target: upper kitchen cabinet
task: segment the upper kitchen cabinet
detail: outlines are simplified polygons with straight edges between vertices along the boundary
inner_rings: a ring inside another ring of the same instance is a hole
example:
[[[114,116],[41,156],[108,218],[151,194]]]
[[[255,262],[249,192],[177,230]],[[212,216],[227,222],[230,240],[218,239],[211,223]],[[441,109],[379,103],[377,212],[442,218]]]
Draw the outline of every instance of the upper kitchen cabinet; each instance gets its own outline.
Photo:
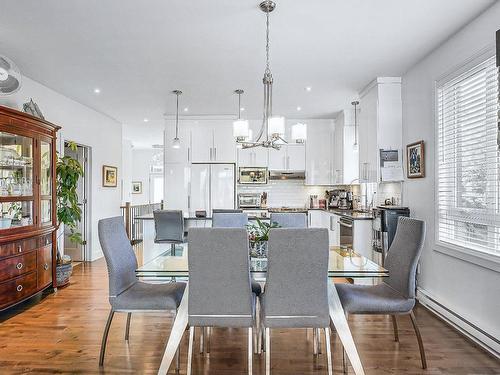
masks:
[[[232,132],[232,123],[226,120],[218,121],[211,121],[196,121],[191,127],[191,162],[223,162],[236,163],[236,144]]]
[[[261,147],[256,147],[247,149],[237,148],[238,164],[239,167],[268,167],[268,149]],[[253,134],[253,140],[256,138],[261,126],[261,121],[250,121],[249,127]]]
[[[359,140],[359,177],[361,182],[377,182],[380,180],[379,171],[379,149],[385,149],[402,150],[402,111],[401,88],[401,77],[379,77],[370,83],[360,94],[358,138]]]
[[[306,176],[305,185],[330,185],[334,182],[333,175],[333,154],[332,149],[334,122],[331,120],[314,120],[307,123],[306,159],[305,160],[306,164],[305,169]]]
[[[165,163],[188,163],[190,160],[191,145],[190,132],[189,126],[186,122],[181,121],[179,125],[178,137],[180,141],[180,148],[172,148],[172,141],[175,136],[175,121],[167,121],[164,134],[165,138],[164,140],[165,150]]]
[[[336,119],[333,141],[333,178],[335,184],[350,184],[359,178],[358,153],[354,148],[355,137],[354,114],[354,109],[347,109],[340,112]]]
[[[269,170],[288,171],[305,171],[305,146],[302,144],[285,144],[281,146],[280,150],[273,149],[269,149]]]

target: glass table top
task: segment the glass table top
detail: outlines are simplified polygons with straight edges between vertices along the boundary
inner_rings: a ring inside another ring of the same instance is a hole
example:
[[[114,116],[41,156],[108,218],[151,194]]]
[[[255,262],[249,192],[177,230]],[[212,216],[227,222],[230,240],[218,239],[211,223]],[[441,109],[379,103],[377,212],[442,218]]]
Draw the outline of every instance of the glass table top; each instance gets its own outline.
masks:
[[[328,277],[345,277],[349,278],[370,277],[381,277],[388,276],[388,271],[367,258],[356,253],[351,249],[347,249],[336,246],[331,246],[330,251],[328,273]],[[155,277],[189,277],[187,244],[176,245],[176,256],[170,255],[170,250],[167,251],[141,266],[136,271],[137,276],[150,278]],[[265,274],[267,270],[267,258],[256,258],[250,257],[250,270],[254,278],[265,278]]]

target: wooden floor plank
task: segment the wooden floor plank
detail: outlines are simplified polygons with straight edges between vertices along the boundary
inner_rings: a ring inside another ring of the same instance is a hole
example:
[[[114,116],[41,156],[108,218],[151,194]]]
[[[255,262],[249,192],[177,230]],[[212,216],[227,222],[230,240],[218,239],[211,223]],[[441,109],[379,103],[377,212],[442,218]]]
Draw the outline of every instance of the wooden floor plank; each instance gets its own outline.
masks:
[[[82,264],[75,268],[69,287],[43,297],[38,304],[26,303],[9,312],[0,315],[0,374],[155,374],[160,363],[165,340],[169,333],[172,316],[168,314],[133,314],[131,323],[130,340],[128,344],[124,341],[126,314],[117,314],[111,328],[104,369],[99,369],[98,360],[100,341],[109,309],[107,298],[108,284],[104,259],[88,264]],[[412,329],[410,319],[406,317],[399,317],[400,343],[394,342],[391,319],[383,316],[351,316],[349,322],[367,374],[424,374],[431,375],[500,374],[500,362],[486,354],[422,307],[415,309],[426,348],[429,369],[421,370],[417,341]],[[303,375],[326,374],[326,356],[322,355],[315,359],[312,355],[312,342],[306,340],[305,330],[276,330],[272,334],[272,366],[274,375]],[[213,329],[210,355],[202,356],[196,351],[193,362],[194,374],[241,375],[246,374],[246,330],[232,329]],[[334,370],[336,374],[342,373],[341,352],[338,339],[334,336],[332,342],[334,353]],[[254,356],[254,374],[264,374],[264,357]],[[184,337],[181,356],[181,375],[186,373],[187,341]]]

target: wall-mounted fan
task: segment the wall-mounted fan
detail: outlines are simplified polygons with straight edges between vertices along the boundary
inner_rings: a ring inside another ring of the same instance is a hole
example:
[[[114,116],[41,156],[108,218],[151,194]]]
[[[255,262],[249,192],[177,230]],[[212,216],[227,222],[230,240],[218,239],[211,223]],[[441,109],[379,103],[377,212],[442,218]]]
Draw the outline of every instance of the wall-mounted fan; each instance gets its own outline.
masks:
[[[6,96],[12,94],[16,92],[20,89],[21,85],[21,74],[19,70],[12,60],[4,56],[0,55],[0,96]]]

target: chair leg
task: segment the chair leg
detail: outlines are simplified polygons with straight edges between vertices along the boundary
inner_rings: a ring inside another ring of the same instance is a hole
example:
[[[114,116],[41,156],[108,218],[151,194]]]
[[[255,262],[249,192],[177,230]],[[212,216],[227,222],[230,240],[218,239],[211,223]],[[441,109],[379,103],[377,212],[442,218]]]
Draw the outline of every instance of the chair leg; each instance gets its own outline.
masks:
[[[131,318],[131,314],[130,311],[127,315],[126,327],[125,332],[125,340],[128,341],[129,341],[130,322]]]
[[[195,329],[195,327],[191,326],[189,330],[189,341],[188,350],[187,369],[187,375],[191,375],[192,371],[192,364],[193,348]]]
[[[103,334],[100,352],[99,362],[99,366],[103,366],[104,359],[107,341],[107,339],[112,320],[114,316],[114,312],[111,308],[111,310],[108,316],[108,317]]]
[[[211,334],[212,330],[211,327],[206,327],[206,338],[205,347],[205,351],[208,355],[210,352],[210,346]]]
[[[317,348],[317,352],[318,354],[322,354],[321,334],[321,333],[320,329],[316,329]]]
[[[205,333],[205,327],[200,327],[200,346],[199,350],[200,354],[203,354],[204,352]]]
[[[348,368],[347,357],[345,349],[343,345],[342,346],[342,354],[343,372],[344,374],[348,374]],[[345,313],[346,320],[348,321],[348,313]]]
[[[332,355],[331,350],[331,334],[330,329],[331,328],[327,327],[324,329],[325,339],[325,348],[327,356],[327,361],[328,375],[333,375]]]
[[[253,371],[253,339],[254,341],[253,328],[251,327],[249,328],[248,329],[248,375],[252,375]]]
[[[317,330],[314,328],[312,329],[313,333],[312,337],[313,341],[313,355],[316,356],[318,355],[318,345],[317,334]]]
[[[171,243],[170,248],[170,254],[171,256],[175,256],[175,250],[176,252],[175,245],[174,243]]]
[[[265,359],[266,375],[270,375],[271,373],[271,354],[270,335],[270,328],[266,327],[265,330],[265,354],[266,358]]]
[[[418,327],[416,319],[412,310],[410,313],[410,316],[413,327],[414,328],[418,343],[420,352],[422,367],[424,369],[428,368],[427,367],[425,352],[425,351],[419,328]]]
[[[255,325],[253,333],[254,333],[254,343],[253,341],[254,349],[254,354],[260,354],[259,344],[259,340],[258,335],[259,337],[260,321],[260,314],[259,299],[257,298],[256,300]]]
[[[396,316],[395,315],[391,315],[393,325],[394,333],[394,340],[397,342],[399,342],[398,328]]]
[[[176,351],[176,362],[175,369],[177,375],[180,371],[180,355],[181,347],[180,344]],[[173,319],[173,321],[175,321],[178,311],[177,309],[172,313],[174,314]]]

